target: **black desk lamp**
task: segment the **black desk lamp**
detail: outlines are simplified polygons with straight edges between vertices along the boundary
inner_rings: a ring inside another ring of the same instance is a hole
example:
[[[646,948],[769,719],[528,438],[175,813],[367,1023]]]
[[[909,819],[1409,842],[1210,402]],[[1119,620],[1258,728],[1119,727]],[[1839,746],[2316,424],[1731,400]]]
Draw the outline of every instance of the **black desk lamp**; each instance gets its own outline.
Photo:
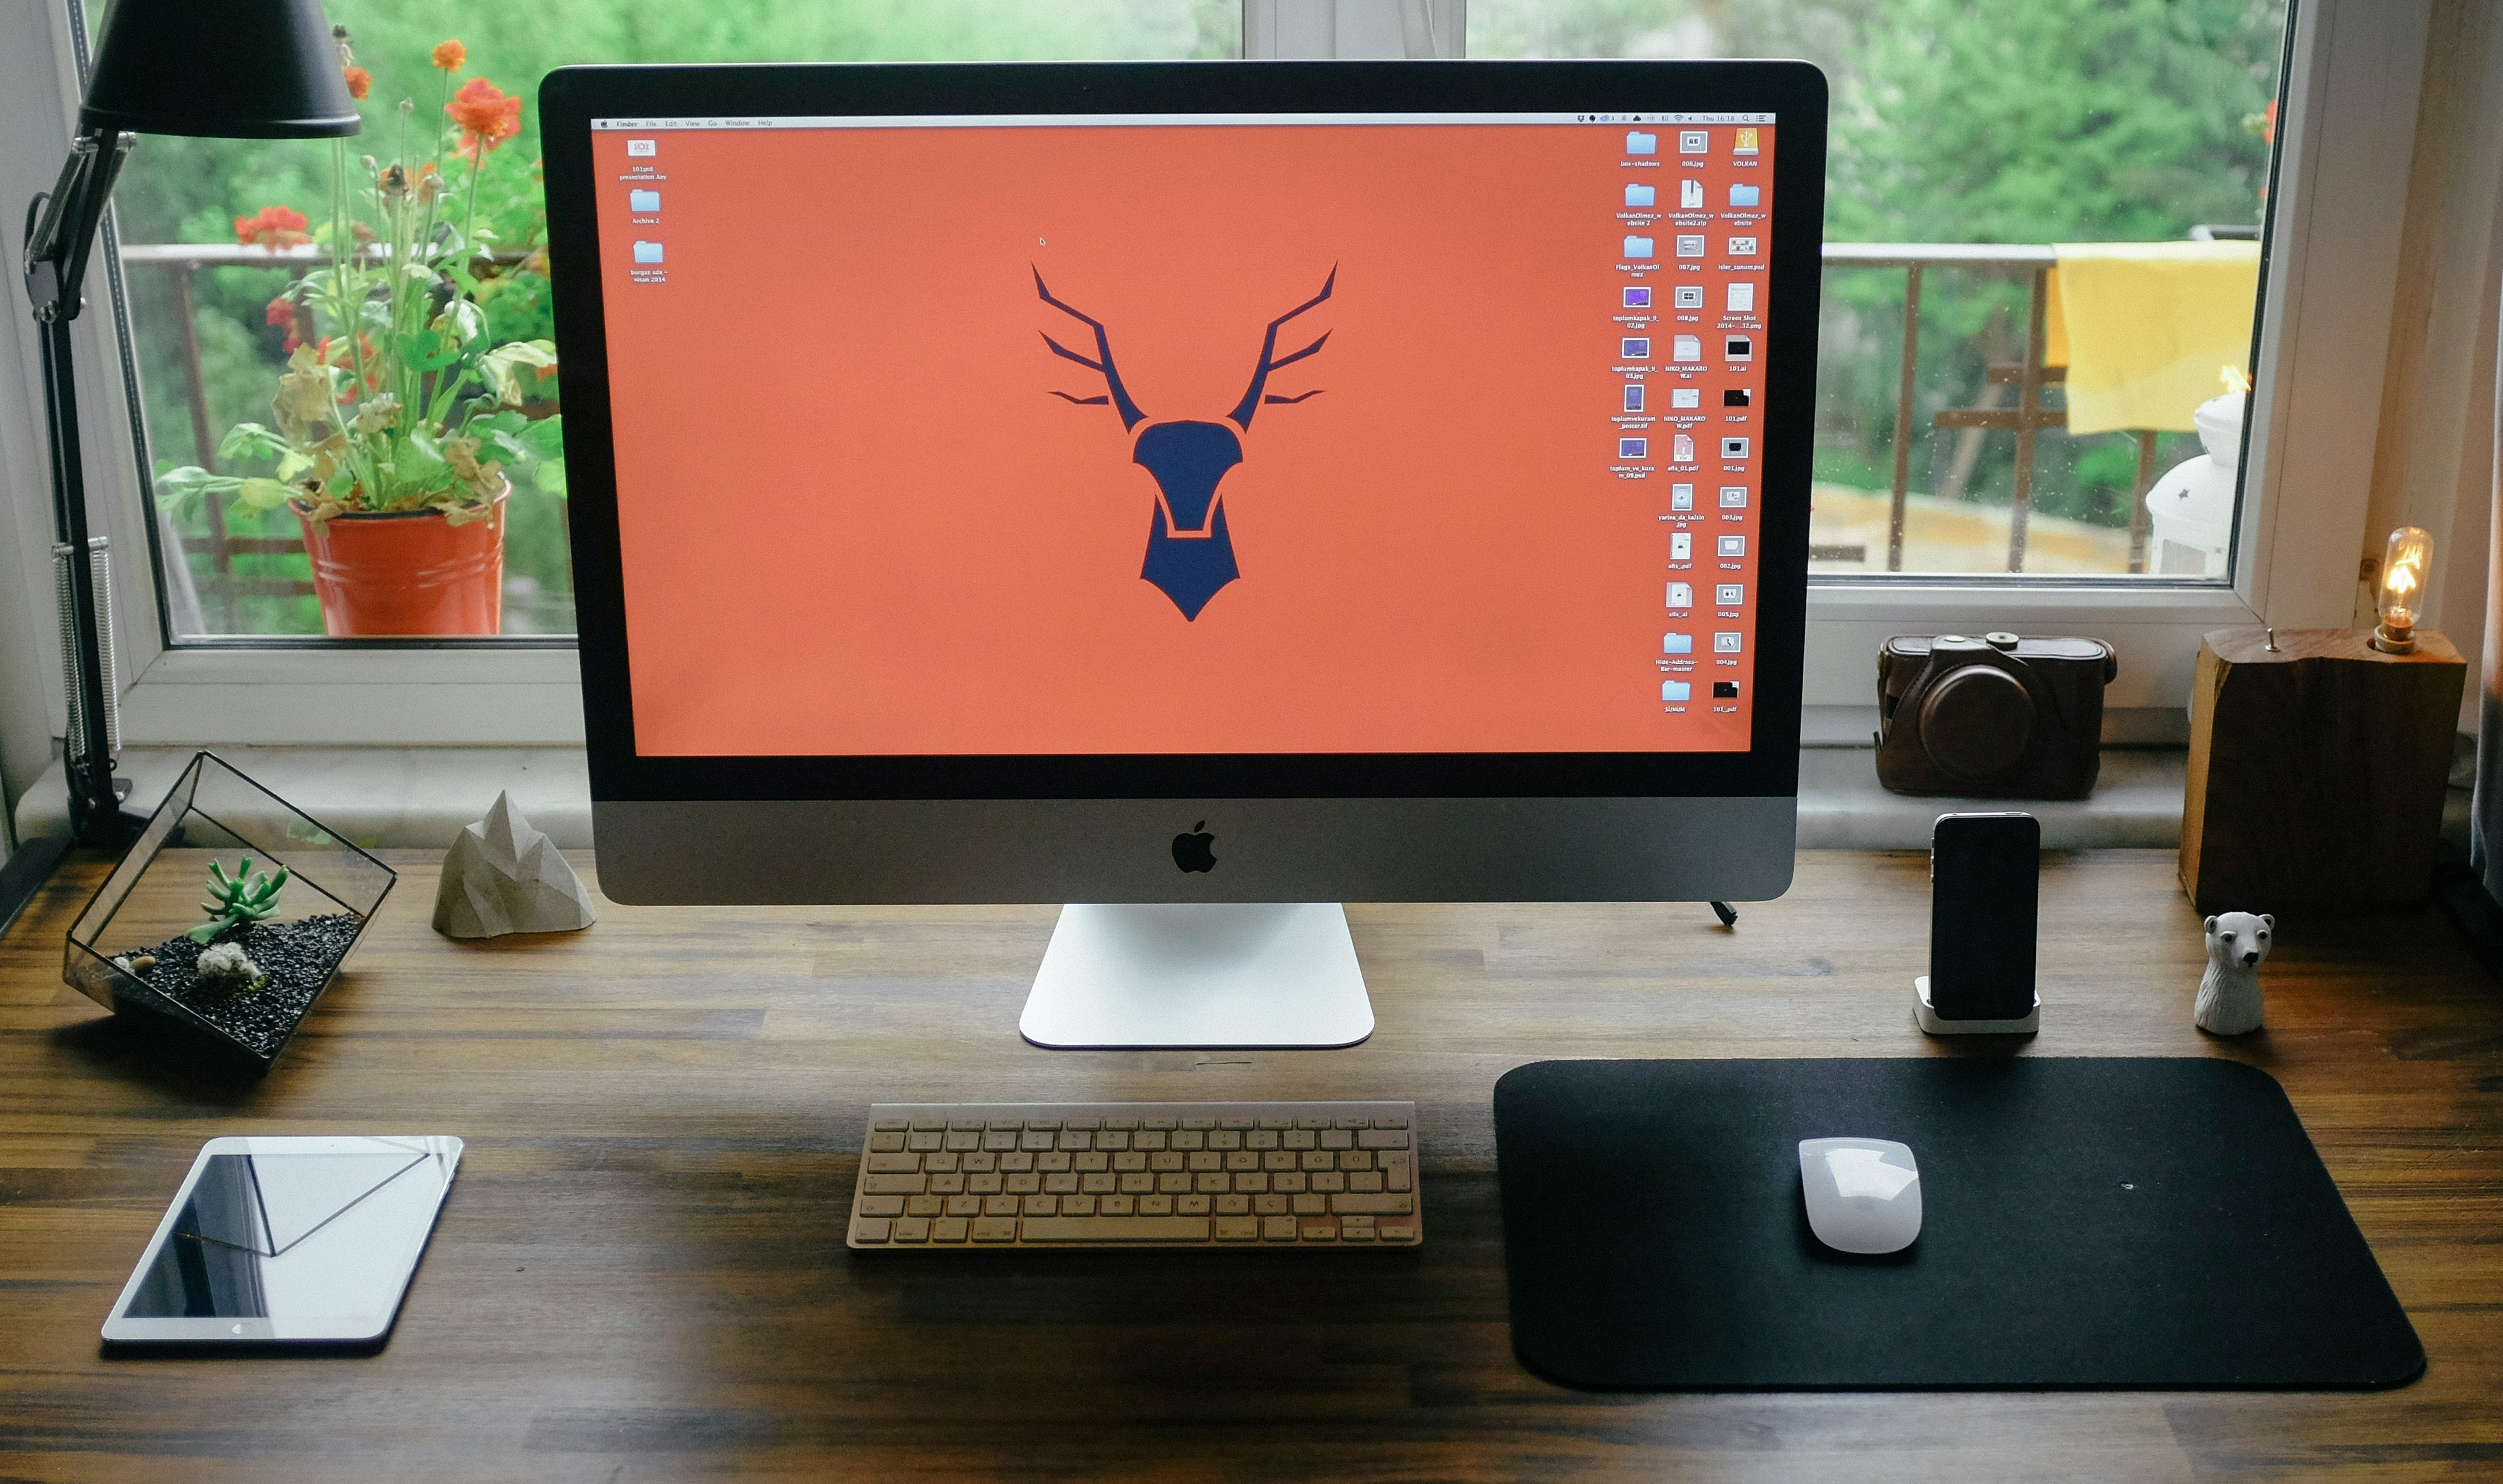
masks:
[[[80,844],[118,846],[129,838],[111,775],[119,731],[107,659],[109,571],[106,539],[89,536],[79,440],[69,324],[84,308],[81,288],[87,256],[116,179],[137,133],[237,138],[331,137],[356,133],[361,121],[347,89],[339,49],[318,0],[114,0],[103,21],[74,141],[55,188],[30,204],[27,215],[25,284],[39,329],[56,527],[55,570],[69,705],[65,763],[72,837]],[[0,922],[22,903],[0,900]]]

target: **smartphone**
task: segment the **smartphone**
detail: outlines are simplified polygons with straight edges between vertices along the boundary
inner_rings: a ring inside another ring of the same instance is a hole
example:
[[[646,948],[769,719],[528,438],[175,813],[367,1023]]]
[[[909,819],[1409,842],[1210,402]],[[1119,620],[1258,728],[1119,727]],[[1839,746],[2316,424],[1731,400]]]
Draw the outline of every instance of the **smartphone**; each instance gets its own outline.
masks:
[[[1933,839],[1930,991],[1933,1013],[1941,1019],[2019,1019],[2035,1007],[2040,835],[2038,819],[2022,811],[1943,814],[1936,820]]]

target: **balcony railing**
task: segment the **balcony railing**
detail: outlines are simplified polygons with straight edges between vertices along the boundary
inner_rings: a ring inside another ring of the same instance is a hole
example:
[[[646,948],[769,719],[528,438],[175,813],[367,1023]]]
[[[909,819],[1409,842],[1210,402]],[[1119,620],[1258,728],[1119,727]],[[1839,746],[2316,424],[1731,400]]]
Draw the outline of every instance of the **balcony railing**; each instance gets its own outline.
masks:
[[[2066,429],[2066,412],[2043,405],[2045,389],[2062,385],[2066,368],[2043,364],[2050,275],[2056,257],[2048,245],[1828,243],[1822,251],[1826,265],[1838,268],[1899,268],[1903,272],[1903,326],[1895,397],[1885,571],[1903,571],[1908,518],[1924,274],[1934,269],[1999,271],[2022,275],[2028,286],[2024,346],[2016,362],[1986,366],[1983,405],[1940,410],[1925,431],[2011,431],[2015,441],[2006,570],[2024,571],[2035,487],[2034,458],[2040,432]],[[298,276],[329,260],[326,250],[312,246],[280,250],[229,245],[155,244],[124,246],[120,256],[126,266],[164,275],[175,312],[195,461],[215,471],[218,435],[208,403],[195,320],[194,277],[203,270],[222,267],[287,269]],[[300,551],[294,539],[228,535],[219,500],[206,500],[207,535],[185,538],[185,551],[206,555],[227,593],[310,593],[309,582],[233,574],[233,556]],[[2143,500],[2155,477],[2156,431],[2137,431],[2137,467],[2130,504],[2127,572],[2143,572],[2149,525]],[[1866,562],[1865,547],[1816,548],[1817,560]],[[2015,388],[2013,407],[1996,406],[2001,387]],[[496,259],[509,265],[528,255],[506,252]]]

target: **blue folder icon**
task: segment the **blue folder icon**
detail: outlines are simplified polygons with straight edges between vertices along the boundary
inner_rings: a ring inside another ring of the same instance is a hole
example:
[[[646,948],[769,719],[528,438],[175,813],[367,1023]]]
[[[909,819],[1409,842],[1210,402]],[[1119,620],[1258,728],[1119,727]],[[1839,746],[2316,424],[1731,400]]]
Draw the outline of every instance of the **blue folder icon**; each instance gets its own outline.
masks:
[[[1760,187],[1753,185],[1732,185],[1730,189],[1730,204],[1733,207],[1757,207],[1760,201]]]
[[[661,209],[661,193],[655,190],[630,190],[630,211],[636,213],[658,213]]]
[[[1664,703],[1685,703],[1691,699],[1691,681],[1671,679],[1663,682],[1662,690],[1662,698]]]
[[[1654,206],[1656,199],[1656,188],[1649,185],[1629,185],[1624,188],[1624,204],[1629,208],[1648,208]]]
[[[1628,155],[1653,155],[1657,153],[1658,142],[1656,133],[1632,131],[1626,136],[1625,150]]]
[[[1663,654],[1690,654],[1694,652],[1693,634],[1678,632],[1670,632],[1663,635]]]
[[[1628,235],[1623,239],[1623,256],[1628,259],[1651,259],[1654,255],[1654,239],[1650,237]]]
[[[637,264],[658,264],[664,261],[663,244],[656,241],[638,241],[633,243],[633,261]]]

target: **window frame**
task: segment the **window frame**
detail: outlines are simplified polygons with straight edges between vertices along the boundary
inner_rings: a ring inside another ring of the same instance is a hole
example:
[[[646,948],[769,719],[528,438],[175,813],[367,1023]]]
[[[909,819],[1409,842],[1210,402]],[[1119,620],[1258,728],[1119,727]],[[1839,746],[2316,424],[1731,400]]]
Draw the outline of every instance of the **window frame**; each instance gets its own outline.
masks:
[[[2395,293],[2411,155],[2431,0],[2297,0],[2292,12],[2262,325],[2233,578],[2223,587],[2023,579],[1822,579],[1810,586],[1802,698],[1807,742],[1864,742],[1874,720],[1873,650],[1888,634],[1958,628],[2086,633],[2110,639],[2120,651],[2120,674],[2107,695],[2109,738],[2159,742],[2178,735],[2200,634],[2227,626],[2345,627],[2352,616]],[[88,309],[75,324],[91,519],[120,558],[115,594],[125,745],[275,742],[317,744],[563,744],[583,737],[578,672],[570,641],[363,645],[323,640],[167,642],[153,569],[131,578],[154,545],[117,314],[119,257],[99,251],[89,272]],[[55,0],[34,21],[52,26],[51,54],[27,47],[0,59],[0,122],[11,145],[0,181],[49,180],[66,144],[79,94],[68,6]],[[51,592],[49,485],[37,470],[1,481],[26,593]],[[37,601],[33,616],[51,736],[66,727],[51,604]],[[0,366],[0,395],[38,408],[41,389],[20,356]],[[11,313],[25,322],[13,262]],[[0,345],[32,346],[21,328]]]

